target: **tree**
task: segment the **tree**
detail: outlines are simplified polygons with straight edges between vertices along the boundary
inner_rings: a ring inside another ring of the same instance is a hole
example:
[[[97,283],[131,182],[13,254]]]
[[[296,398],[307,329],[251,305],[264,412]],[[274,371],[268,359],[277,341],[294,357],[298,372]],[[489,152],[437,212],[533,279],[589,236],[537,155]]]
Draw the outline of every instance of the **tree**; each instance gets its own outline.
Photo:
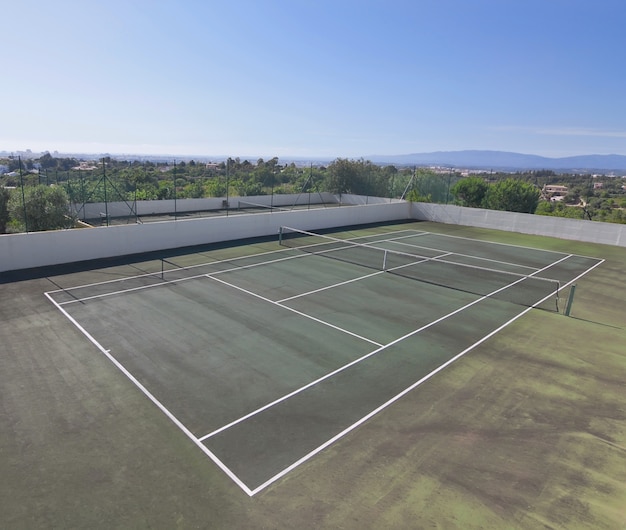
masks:
[[[484,201],[484,206],[490,209],[526,213],[534,213],[538,205],[541,191],[532,184],[517,179],[507,178],[489,186]]]
[[[485,180],[479,177],[468,177],[460,180],[455,184],[453,186],[450,191],[456,198],[460,205],[470,207],[478,208],[482,206],[486,194],[489,187]]]
[[[208,197],[224,197],[226,194],[226,185],[225,181],[223,182],[218,178],[210,178],[205,186],[206,193]]]
[[[385,196],[388,190],[388,178],[382,175],[379,167],[375,166],[370,162],[362,159],[358,160],[351,160],[338,158],[328,166],[327,181],[328,190],[332,193],[351,193],[365,195],[378,195]]]
[[[39,160],[42,169],[56,168],[57,163],[56,159],[49,154],[51,153],[46,153],[40,157]]]
[[[60,159],[56,159],[56,167],[61,171],[68,171],[72,168],[78,165],[78,161],[76,159],[72,158],[58,158]]]
[[[10,190],[0,186],[0,234],[6,233],[6,226],[8,222],[9,218],[9,210],[8,208],[10,196]]]
[[[72,223],[69,214],[69,202],[67,194],[62,187],[39,185],[24,188],[24,202],[21,193],[13,193],[9,202],[9,212],[12,219],[29,231],[39,231],[66,228]]]
[[[569,189],[565,197],[564,201],[568,204],[572,204],[576,205],[580,203],[581,198],[583,190],[580,186],[576,186]]]
[[[359,163],[352,160],[338,158],[328,166],[328,177],[329,191],[332,193],[353,193],[355,183],[359,175]]]

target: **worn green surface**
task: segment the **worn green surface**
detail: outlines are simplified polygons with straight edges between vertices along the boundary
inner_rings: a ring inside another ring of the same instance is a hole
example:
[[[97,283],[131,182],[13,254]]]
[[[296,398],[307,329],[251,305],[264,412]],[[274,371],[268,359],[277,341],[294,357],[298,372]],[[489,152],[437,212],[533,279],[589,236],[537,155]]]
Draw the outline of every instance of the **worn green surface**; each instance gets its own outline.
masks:
[[[626,521],[626,415],[623,383],[626,378],[624,283],[625,249],[483,230],[415,222],[409,227],[606,258],[607,262],[579,281],[571,318],[545,311],[532,311],[340,441],[256,497],[249,498],[218,469],[44,298],[41,292],[56,288],[50,280],[66,287],[160,267],[157,261],[64,277],[43,278],[0,285],[0,456],[0,513],[6,528],[86,527],[100,528],[311,528],[421,528],[622,528]],[[263,243],[251,249],[230,248],[232,254],[268,248]]]
[[[379,242],[369,237],[370,246],[352,245],[323,236],[297,238],[309,252],[304,253],[276,246],[274,251],[216,262],[215,256],[196,255],[200,263],[192,264],[192,256],[163,262],[164,273],[64,290],[53,297],[63,299],[64,309],[112,356],[251,490],[259,488],[387,404],[459,354],[521,314],[523,307],[509,303],[510,299],[530,306],[557,288],[552,282],[498,271],[501,266],[525,275],[541,270],[566,283],[598,262],[593,259],[406,230],[380,235],[381,245],[401,247],[404,253],[374,248]],[[480,267],[446,261],[446,257],[479,261]],[[427,250],[442,259],[426,260],[414,255]],[[216,435],[213,431],[240,420]]]

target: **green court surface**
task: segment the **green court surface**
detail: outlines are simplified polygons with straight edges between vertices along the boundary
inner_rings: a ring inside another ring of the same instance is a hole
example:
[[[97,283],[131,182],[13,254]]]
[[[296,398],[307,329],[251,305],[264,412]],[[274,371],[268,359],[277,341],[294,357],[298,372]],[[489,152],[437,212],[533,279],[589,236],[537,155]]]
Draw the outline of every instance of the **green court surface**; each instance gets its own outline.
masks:
[[[304,234],[265,244],[261,252],[250,246],[246,252],[194,252],[135,264],[134,272],[107,277],[107,270],[57,280],[57,288],[47,292],[48,299],[103,353],[248,495],[255,495],[360,426],[449,365],[532,310],[549,314],[563,311],[569,286],[603,263],[601,258],[420,230],[417,222],[412,228],[388,227],[379,233],[343,234],[342,241]]]
[[[624,248],[429,222],[405,222],[338,229],[328,235],[376,247],[364,249],[349,242],[294,249],[305,238],[248,240],[0,275],[0,526],[8,528],[293,528],[616,529],[626,522],[626,344]],[[563,312],[575,278],[576,294],[569,318]],[[550,290],[559,285],[559,305]]]

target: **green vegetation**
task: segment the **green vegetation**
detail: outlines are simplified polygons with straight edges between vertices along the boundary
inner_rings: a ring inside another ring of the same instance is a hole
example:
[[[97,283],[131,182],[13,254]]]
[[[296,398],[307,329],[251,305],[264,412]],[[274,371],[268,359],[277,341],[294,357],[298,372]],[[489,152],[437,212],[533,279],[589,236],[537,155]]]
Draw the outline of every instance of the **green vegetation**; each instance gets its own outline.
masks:
[[[68,213],[68,198],[64,189],[57,186],[39,185],[25,188],[23,197],[18,193],[12,194],[8,204],[8,212],[12,223],[19,231],[39,231],[66,228],[72,226],[73,222]]]
[[[460,205],[468,207],[478,208],[482,206],[489,186],[485,179],[478,177],[468,177],[457,182],[451,190]]]
[[[560,201],[559,202],[545,201],[541,201],[539,204],[535,213],[539,215],[543,215],[579,219],[583,219],[585,213],[583,209],[578,207],[569,206]]]
[[[484,202],[485,206],[489,209],[526,213],[534,213],[538,204],[541,192],[535,185],[517,179],[508,178],[500,180],[489,186],[485,195]]]
[[[9,213],[8,206],[10,197],[10,193],[8,189],[4,188],[0,188],[0,234],[6,233],[6,227],[9,220]]]
[[[567,194],[560,200],[550,200],[546,197],[539,201],[535,214],[616,223],[626,223],[626,196],[626,179],[613,176],[582,174],[558,174],[552,171],[533,171],[535,172],[517,173],[513,177],[533,185],[539,189],[552,185],[562,185],[568,188]],[[490,182],[496,182],[503,178],[507,178],[505,174],[485,174],[484,177]]]
[[[399,198],[420,202],[430,202],[609,222],[626,223],[626,192],[623,179],[605,176],[558,174],[552,171],[533,171],[514,173],[499,173],[487,172],[464,176],[454,170],[387,166],[379,166],[369,161],[338,158],[327,165],[305,166],[288,163],[281,164],[277,157],[252,161],[235,158],[209,164],[192,160],[175,162],[127,161],[106,157],[98,161],[84,161],[71,158],[56,158],[47,153],[36,159],[0,159],[0,164],[8,167],[8,173],[0,176],[0,187],[15,188],[11,194],[22,196],[20,188],[55,185],[64,189],[70,204],[102,202],[222,197],[318,192]],[[9,219],[5,202],[0,197],[0,233],[41,226],[36,219],[24,226],[24,206],[19,216],[16,208]],[[566,185],[569,191],[562,201],[549,201],[540,194],[545,185]],[[62,226],[58,223],[47,228]]]

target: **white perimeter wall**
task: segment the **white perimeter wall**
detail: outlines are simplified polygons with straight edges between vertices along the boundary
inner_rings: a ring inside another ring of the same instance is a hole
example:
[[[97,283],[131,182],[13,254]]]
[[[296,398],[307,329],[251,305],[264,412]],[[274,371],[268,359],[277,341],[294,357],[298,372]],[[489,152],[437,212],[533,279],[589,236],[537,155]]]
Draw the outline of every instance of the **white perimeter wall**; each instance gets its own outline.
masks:
[[[416,219],[444,223],[495,229],[574,240],[598,243],[619,246],[626,246],[626,225],[613,223],[607,223],[501,211],[490,210],[429,203],[414,203],[411,207],[411,216]]]
[[[335,208],[252,214],[247,214],[128,225],[2,235],[0,239],[0,272],[124,255],[254,237],[274,235],[278,238],[279,227],[284,225],[302,229],[314,230],[344,226],[406,219],[410,219],[410,204],[405,202],[388,203]]]
[[[578,220],[426,203],[412,203],[380,199],[378,204],[371,198],[343,195],[342,201],[363,204],[349,207],[239,215],[81,229],[0,235],[0,272],[153,251],[253,237],[277,235],[279,227],[283,225],[312,230],[407,219],[414,219],[502,230],[620,246],[626,246],[626,225]]]
[[[118,217],[166,214],[201,211],[222,209],[225,198],[200,198],[198,199],[156,200],[117,202],[77,204],[73,205],[72,211],[77,213],[79,219],[97,219],[102,214],[107,214],[111,217]],[[231,208],[238,208],[239,201],[267,206],[288,207],[295,205],[319,204],[324,203],[334,203],[338,202],[334,194],[325,193],[280,194],[256,196],[234,197],[229,197],[228,202]]]

